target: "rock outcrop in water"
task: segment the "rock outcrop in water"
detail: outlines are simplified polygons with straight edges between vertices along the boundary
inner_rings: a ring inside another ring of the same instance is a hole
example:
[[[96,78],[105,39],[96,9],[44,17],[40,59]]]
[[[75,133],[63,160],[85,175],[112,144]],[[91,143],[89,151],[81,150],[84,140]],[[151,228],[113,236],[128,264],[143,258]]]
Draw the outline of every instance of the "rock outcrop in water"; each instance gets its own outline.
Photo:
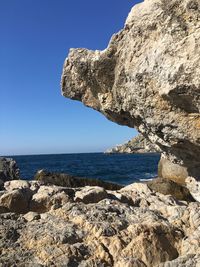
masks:
[[[118,145],[112,148],[105,151],[105,153],[109,153],[107,154],[114,153],[154,153],[161,152],[161,151],[158,146],[157,146],[153,144],[142,135],[140,134],[129,141],[121,145]]]
[[[3,182],[10,180],[15,180],[20,178],[20,172],[18,167],[16,163],[12,158],[8,158],[0,157],[0,189],[2,186]]]
[[[107,48],[103,51],[93,51],[85,49],[71,49],[68,57],[65,62],[62,77],[62,94],[66,97],[81,101],[86,105],[101,112],[109,119],[117,123],[135,128],[153,143],[159,146],[164,153],[163,156],[172,162],[177,163],[186,167],[189,175],[200,179],[200,58],[200,3],[196,0],[145,0],[144,3],[134,6],[127,19],[123,30],[113,36]]]
[[[78,187],[91,186],[99,186],[104,188],[108,190],[118,190],[122,188],[122,186],[115,183],[106,182],[102,180],[98,179],[94,179],[83,177],[76,177],[68,174],[62,173],[55,173],[49,172],[45,170],[39,170],[36,174],[34,178],[39,181],[46,184],[52,184],[60,186],[68,187],[72,187],[74,188]]]
[[[18,181],[8,181],[4,185],[5,190],[0,192],[0,266],[55,266],[59,267],[64,266],[94,267],[98,266],[111,267],[170,267],[198,267],[200,260],[200,203],[194,202],[179,201],[171,196],[162,194],[152,190],[145,184],[136,183],[115,191],[106,190],[102,187],[92,186],[73,188],[44,184],[38,181]]]

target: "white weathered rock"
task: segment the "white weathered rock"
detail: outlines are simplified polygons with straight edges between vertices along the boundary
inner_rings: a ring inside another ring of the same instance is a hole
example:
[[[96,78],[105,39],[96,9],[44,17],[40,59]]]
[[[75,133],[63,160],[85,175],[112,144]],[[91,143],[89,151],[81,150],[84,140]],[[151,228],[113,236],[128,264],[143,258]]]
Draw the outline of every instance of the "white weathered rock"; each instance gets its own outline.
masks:
[[[196,179],[192,177],[187,177],[185,181],[186,183],[186,185],[194,199],[199,202],[200,202],[200,182],[198,181],[196,181]]]
[[[148,184],[140,183],[133,183],[129,185],[124,187],[120,190],[118,191],[123,192],[129,191],[127,192],[135,191],[140,192],[138,193],[148,195],[152,193],[151,189],[146,185]]]
[[[200,267],[200,254],[189,254],[187,255],[178,257],[178,258],[172,261],[170,261],[163,263],[160,264],[156,267]]]
[[[11,180],[13,181],[8,181],[4,183],[4,187],[7,191],[11,191],[17,189],[30,188],[30,186],[29,182],[28,182],[24,180]]]
[[[188,220],[190,224],[191,230],[193,231],[199,228],[200,228],[200,203],[190,203],[189,207],[188,210],[189,208],[189,213]]]
[[[182,240],[181,250],[181,254],[183,255],[192,254],[200,254],[200,228],[199,228],[190,235],[186,238]]]
[[[200,50],[199,42],[200,36],[200,5],[198,0],[147,0],[132,9],[125,24],[124,29],[113,36],[107,48],[103,51],[93,51],[85,49],[71,49],[69,55],[64,64],[62,78],[62,94],[66,97],[81,101],[86,105],[101,112],[109,119],[120,124],[135,128],[152,142],[159,146],[164,153],[165,158],[186,167],[189,175],[200,179],[200,145],[199,141],[200,133]]]

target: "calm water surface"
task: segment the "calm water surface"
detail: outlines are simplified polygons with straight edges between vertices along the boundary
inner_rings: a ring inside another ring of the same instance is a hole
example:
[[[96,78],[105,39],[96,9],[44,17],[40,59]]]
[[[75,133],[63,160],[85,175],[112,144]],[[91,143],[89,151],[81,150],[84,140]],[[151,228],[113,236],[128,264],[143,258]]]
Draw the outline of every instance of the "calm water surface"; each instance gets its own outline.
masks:
[[[21,177],[25,179],[33,179],[34,175],[38,170],[43,169],[54,172],[61,172],[70,174],[82,177],[88,177],[101,179],[107,181],[123,184],[127,184],[143,179],[150,179],[157,175],[157,166],[160,156],[159,154],[115,154],[93,153],[89,153],[85,154],[66,154],[44,155],[16,156],[11,156],[16,160],[21,171]]]

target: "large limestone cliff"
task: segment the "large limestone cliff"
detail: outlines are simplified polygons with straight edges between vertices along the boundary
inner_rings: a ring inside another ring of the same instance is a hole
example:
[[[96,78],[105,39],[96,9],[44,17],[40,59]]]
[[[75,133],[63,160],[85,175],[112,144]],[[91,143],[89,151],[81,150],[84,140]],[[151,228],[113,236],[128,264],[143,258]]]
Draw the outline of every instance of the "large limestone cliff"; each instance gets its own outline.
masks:
[[[163,152],[163,156],[172,162],[185,166],[189,174],[200,179],[200,55],[200,3],[196,0],[147,0],[142,3],[133,7],[127,19],[123,30],[113,36],[107,48],[103,51],[93,51],[85,49],[71,49],[69,55],[64,64],[62,79],[62,94],[66,97],[81,101],[86,105],[101,112],[109,119],[119,124],[135,128],[153,143],[159,146]]]

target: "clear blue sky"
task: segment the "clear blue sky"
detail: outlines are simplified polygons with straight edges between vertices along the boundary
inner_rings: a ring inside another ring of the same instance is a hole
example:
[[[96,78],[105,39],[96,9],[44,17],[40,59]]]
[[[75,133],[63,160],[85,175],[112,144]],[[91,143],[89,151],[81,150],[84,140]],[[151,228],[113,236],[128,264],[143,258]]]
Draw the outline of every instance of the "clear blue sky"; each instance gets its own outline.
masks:
[[[122,28],[128,13],[133,5],[142,1],[136,0],[103,0],[99,1],[91,0],[0,0],[0,155],[56,153],[87,152],[103,151],[107,148],[130,139],[137,133],[134,129],[117,125],[109,121],[97,112],[85,107],[79,102],[69,100],[61,96],[60,89],[60,79],[64,60],[70,47],[85,47],[91,49],[104,49],[107,45],[112,34],[118,31]]]

